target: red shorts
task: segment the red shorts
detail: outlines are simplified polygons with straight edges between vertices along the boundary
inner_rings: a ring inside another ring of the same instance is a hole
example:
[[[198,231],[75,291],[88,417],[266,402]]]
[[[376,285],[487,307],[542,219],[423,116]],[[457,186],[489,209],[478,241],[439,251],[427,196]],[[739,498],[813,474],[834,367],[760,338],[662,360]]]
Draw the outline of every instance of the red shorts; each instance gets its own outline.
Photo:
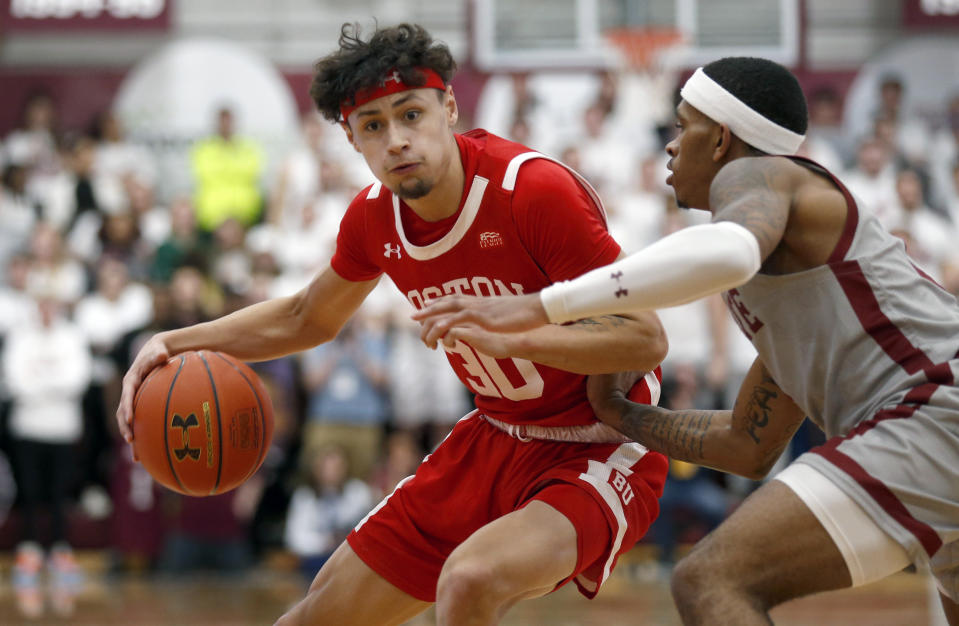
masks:
[[[475,412],[458,422],[444,442],[422,462],[415,475],[406,479],[356,526],[347,539],[354,552],[369,566],[396,587],[422,601],[435,602],[436,585],[443,564],[451,551],[480,527],[535,500],[542,500],[566,515],[578,531],[578,565],[569,578],[558,582],[557,588],[573,579],[583,594],[592,599],[620,556],[643,536],[656,516],[668,467],[666,458],[635,443],[583,443],[520,439],[504,432]]]

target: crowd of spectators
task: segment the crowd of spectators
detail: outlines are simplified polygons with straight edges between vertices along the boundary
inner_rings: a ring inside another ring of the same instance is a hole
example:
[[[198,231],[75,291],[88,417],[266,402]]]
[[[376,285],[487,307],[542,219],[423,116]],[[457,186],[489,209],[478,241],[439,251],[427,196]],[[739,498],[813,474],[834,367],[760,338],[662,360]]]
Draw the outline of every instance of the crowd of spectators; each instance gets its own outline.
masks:
[[[185,498],[162,489],[129,457],[113,419],[122,375],[137,349],[152,333],[217,317],[243,306],[302,288],[332,254],[338,222],[353,195],[373,180],[339,131],[310,112],[303,116],[300,144],[268,173],[257,145],[244,137],[228,107],[216,111],[209,136],[195,143],[189,162],[194,180],[193,195],[165,198],[151,151],[126,139],[121,120],[107,110],[84,129],[58,128],[56,100],[37,92],[26,103],[20,124],[0,143],[0,400],[0,518],[17,538],[14,583],[29,589],[45,567],[66,584],[79,576],[69,543],[70,509],[111,521],[110,548],[116,568],[170,571],[207,567],[239,572],[269,549],[284,546],[298,557],[305,573],[313,572],[362,515],[395,486],[471,407],[471,398],[446,365],[443,353],[424,349],[403,297],[390,285],[381,285],[334,342],[300,354],[254,365],[271,392],[276,414],[275,436],[262,471],[236,491],[210,498]],[[538,77],[524,74],[493,79],[476,115],[477,122],[562,160],[586,175],[604,198],[612,232],[629,252],[674,230],[708,219],[707,213],[679,211],[665,182],[663,146],[672,133],[668,101],[633,115],[614,74],[593,77],[579,102],[534,89]],[[919,118],[902,108],[904,81],[889,75],[882,82],[870,131],[854,137],[841,126],[841,93],[827,88],[809,94],[810,128],[803,153],[832,169],[905,245],[923,271],[959,293],[959,257],[951,246],[959,219],[959,96],[944,104],[939,119]],[[664,405],[728,408],[754,355],[717,297],[660,312],[672,347],[664,365]],[[669,566],[685,526],[713,527],[755,485],[677,463],[668,486],[663,518],[652,531],[664,568]],[[822,435],[804,428],[796,438],[792,455],[814,445]]]

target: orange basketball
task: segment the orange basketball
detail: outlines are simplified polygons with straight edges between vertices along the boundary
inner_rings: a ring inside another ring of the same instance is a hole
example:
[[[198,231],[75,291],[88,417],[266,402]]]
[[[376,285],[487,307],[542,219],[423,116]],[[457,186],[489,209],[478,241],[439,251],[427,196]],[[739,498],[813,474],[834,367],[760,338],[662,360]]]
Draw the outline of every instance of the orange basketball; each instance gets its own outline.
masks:
[[[196,351],[178,354],[149,374],[141,385],[135,397],[133,415],[134,449],[141,463],[158,482],[172,490],[191,496],[205,496],[223,493],[235,488],[253,475],[263,462],[273,434],[273,411],[270,399],[260,379],[246,364],[222,352]]]

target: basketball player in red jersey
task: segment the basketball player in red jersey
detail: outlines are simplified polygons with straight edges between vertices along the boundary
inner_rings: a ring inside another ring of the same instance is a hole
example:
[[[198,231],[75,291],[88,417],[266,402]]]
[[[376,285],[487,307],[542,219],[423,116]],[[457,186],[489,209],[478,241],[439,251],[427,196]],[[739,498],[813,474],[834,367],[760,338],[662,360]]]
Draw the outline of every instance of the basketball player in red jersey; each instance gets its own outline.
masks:
[[[445,348],[452,368],[476,395],[477,410],[464,417],[434,452],[360,523],[318,573],[306,597],[279,620],[283,624],[398,624],[436,603],[439,624],[493,624],[518,600],[545,594],[570,581],[592,598],[621,554],[644,534],[657,513],[667,462],[597,420],[586,398],[586,374],[630,370],[656,372],[667,345],[655,313],[633,316],[603,316],[507,337],[480,352],[462,341]],[[616,260],[621,251],[606,230],[603,208],[591,187],[570,170],[522,146],[480,131],[456,135],[457,104],[449,84],[455,65],[446,46],[435,43],[421,27],[408,25],[379,29],[366,41],[347,24],[341,33],[339,50],[318,62],[311,93],[321,113],[340,124],[379,181],[356,196],[343,219],[331,263],[299,294],[257,304],[215,321],[156,335],[145,345],[126,374],[117,417],[121,431],[129,442],[132,401],[143,376],[174,353],[199,349],[221,350],[246,360],[269,359],[331,340],[385,272],[416,309],[441,294],[519,294],[532,292]],[[659,378],[652,372],[634,389],[637,400],[656,403]]]

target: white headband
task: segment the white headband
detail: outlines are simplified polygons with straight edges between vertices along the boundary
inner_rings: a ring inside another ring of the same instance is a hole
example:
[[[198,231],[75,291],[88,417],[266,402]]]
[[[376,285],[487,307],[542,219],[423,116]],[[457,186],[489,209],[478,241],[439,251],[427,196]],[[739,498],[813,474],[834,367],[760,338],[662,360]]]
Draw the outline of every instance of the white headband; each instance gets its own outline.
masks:
[[[680,93],[683,99],[707,116],[716,121],[727,125],[732,132],[748,144],[768,154],[795,154],[804,140],[804,135],[798,134],[774,122],[752,109],[713,80],[699,67],[682,88]]]

